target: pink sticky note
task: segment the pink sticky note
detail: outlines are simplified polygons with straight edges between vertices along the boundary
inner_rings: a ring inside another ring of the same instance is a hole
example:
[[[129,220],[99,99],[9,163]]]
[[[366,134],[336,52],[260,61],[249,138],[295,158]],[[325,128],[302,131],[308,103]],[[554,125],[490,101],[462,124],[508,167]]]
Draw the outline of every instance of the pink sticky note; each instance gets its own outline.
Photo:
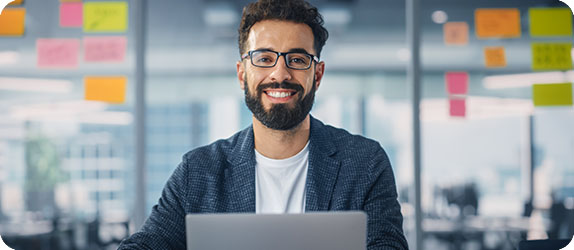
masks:
[[[466,99],[462,98],[456,98],[454,99],[449,99],[450,112],[450,116],[455,117],[465,117],[466,113]]]
[[[38,39],[36,43],[37,47],[37,66],[41,68],[76,68],[78,65],[78,60],[80,43],[78,39]]]
[[[445,74],[447,93],[450,94],[455,94],[464,95],[468,93],[469,76],[468,73],[464,72],[448,72]]]
[[[84,43],[84,60],[87,62],[123,62],[125,58],[127,41],[126,37],[120,36],[111,36],[109,37],[85,37],[83,41]]]
[[[82,27],[83,23],[83,2],[65,2],[60,4],[60,27]]]

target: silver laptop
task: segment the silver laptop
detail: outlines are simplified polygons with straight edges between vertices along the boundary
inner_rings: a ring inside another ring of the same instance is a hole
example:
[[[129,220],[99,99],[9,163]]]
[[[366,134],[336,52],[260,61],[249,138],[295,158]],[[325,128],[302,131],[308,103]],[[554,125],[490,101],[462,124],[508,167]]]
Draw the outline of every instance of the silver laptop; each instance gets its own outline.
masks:
[[[355,250],[366,249],[367,215],[363,212],[315,212],[300,214],[187,214],[186,219],[186,237],[188,250],[296,250]]]

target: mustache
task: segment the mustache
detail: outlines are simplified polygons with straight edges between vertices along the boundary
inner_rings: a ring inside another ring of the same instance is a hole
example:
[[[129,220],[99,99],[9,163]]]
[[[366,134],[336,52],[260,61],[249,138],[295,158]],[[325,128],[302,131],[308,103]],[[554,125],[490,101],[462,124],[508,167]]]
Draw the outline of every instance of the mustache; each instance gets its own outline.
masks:
[[[284,81],[283,82],[265,83],[260,84],[256,89],[259,94],[263,92],[263,89],[274,88],[290,89],[303,92],[303,88],[301,85]]]

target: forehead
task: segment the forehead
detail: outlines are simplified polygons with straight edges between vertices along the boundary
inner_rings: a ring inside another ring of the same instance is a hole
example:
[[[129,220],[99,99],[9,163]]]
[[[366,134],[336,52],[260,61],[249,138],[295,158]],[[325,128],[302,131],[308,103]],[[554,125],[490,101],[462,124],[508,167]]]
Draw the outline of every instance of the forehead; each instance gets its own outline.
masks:
[[[306,24],[287,21],[271,20],[264,20],[254,24],[250,30],[247,42],[247,50],[251,50],[265,48],[275,50],[281,52],[285,52],[295,48],[302,48],[306,50],[310,53],[315,53],[313,46],[314,38],[311,28]]]

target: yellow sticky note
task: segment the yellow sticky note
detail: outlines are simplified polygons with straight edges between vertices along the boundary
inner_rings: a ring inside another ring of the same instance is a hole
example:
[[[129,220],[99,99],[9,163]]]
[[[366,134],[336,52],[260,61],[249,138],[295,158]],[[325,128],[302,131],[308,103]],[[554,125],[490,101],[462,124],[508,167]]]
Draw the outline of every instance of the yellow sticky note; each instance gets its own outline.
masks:
[[[83,30],[86,32],[125,32],[127,28],[128,16],[128,7],[127,2],[85,2],[83,14],[84,22]]]
[[[529,11],[530,33],[530,37],[552,37],[561,36],[568,37],[572,36],[572,11],[568,8],[530,8]]]
[[[484,49],[485,65],[487,67],[504,67],[507,65],[506,62],[505,51],[504,47],[485,47]]]
[[[488,38],[517,38],[521,36],[520,15],[520,11],[515,8],[511,8],[507,9],[475,9],[475,28],[476,36],[481,39]]]
[[[572,83],[556,83],[554,84],[533,84],[532,93],[534,106],[573,106],[572,89]]]
[[[108,76],[104,77],[100,76],[90,76],[84,78],[85,100],[100,101],[118,104],[125,102],[126,86],[127,78],[123,76]]]
[[[571,51],[572,43],[531,43],[532,51],[532,70],[568,70],[572,69],[572,62]]]
[[[444,41],[446,45],[465,45],[468,43],[469,29],[467,22],[448,22],[443,25],[443,31]]]
[[[14,1],[8,4],[8,6],[19,5],[21,5],[23,2],[23,0],[14,0]]]
[[[0,16],[0,36],[21,36],[24,34],[25,20],[26,10],[23,8],[5,8]]]

